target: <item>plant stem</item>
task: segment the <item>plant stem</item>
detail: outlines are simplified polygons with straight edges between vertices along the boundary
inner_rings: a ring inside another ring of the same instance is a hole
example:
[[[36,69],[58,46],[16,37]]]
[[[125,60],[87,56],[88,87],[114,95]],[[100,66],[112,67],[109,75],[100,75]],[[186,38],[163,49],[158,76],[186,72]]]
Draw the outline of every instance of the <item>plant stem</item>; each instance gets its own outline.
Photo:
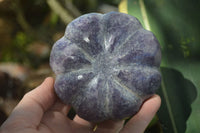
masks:
[[[63,22],[67,25],[69,23],[74,19],[67,10],[64,9],[60,4],[61,3],[59,3],[55,0],[47,0],[47,3],[52,10],[58,15],[59,15],[59,16]]]

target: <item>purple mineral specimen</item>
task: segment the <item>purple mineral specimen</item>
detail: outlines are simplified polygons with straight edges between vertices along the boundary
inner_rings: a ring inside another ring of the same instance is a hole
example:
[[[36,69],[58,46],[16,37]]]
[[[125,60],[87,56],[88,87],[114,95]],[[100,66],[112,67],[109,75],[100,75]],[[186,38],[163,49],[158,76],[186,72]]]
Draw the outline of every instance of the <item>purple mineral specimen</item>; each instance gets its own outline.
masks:
[[[72,105],[78,115],[84,119],[93,122],[99,122],[110,119],[117,120],[134,115],[140,108],[143,102],[148,98],[153,95],[160,85],[161,80],[161,76],[159,69],[161,58],[161,53],[160,46],[155,36],[151,32],[144,29],[136,18],[126,14],[115,12],[111,12],[106,14],[92,13],[84,15],[74,20],[67,26],[65,34],[62,38],[55,43],[52,49],[50,59],[50,65],[56,75],[55,90],[58,96],[64,103]]]

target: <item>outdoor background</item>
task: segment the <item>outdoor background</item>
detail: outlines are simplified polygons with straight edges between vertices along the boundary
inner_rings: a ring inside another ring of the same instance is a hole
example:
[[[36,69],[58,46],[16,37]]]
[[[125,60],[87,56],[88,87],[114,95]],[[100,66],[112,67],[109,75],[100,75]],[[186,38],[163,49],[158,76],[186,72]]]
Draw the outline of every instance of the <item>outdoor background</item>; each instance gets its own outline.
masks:
[[[63,36],[66,26],[74,19],[86,13],[97,12],[104,13],[112,11],[118,11],[132,15],[138,18],[144,27],[144,28],[153,32],[159,40],[162,51],[162,61],[160,70],[162,74],[162,83],[160,89],[156,92],[162,97],[162,106],[145,132],[150,133],[196,133],[200,132],[200,62],[200,0],[0,0],[0,123],[1,125],[25,93],[33,89],[37,86],[48,76],[55,76],[49,66],[49,55],[54,42]]]

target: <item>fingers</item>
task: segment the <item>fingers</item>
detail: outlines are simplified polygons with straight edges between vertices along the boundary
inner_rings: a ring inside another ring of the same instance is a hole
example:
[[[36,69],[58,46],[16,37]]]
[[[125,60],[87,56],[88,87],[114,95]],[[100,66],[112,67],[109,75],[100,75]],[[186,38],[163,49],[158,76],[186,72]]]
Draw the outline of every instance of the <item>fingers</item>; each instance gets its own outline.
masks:
[[[70,124],[70,120],[64,115],[60,112],[51,110],[48,110],[44,115],[42,119],[40,124],[37,129],[40,131],[43,131],[44,128],[51,130],[48,132],[57,133],[65,133],[69,131],[70,130],[71,130]]]
[[[20,105],[30,104],[32,103],[34,105],[41,105],[39,106],[43,109],[43,113],[44,112],[50,108],[54,103],[56,99],[56,95],[54,91],[54,79],[51,77],[49,77],[45,79],[42,84],[33,90],[27,93],[24,97],[19,104]],[[28,100],[30,100],[31,103],[25,102]]]
[[[143,133],[146,128],[150,122],[151,121],[158,110],[161,104],[161,100],[159,96],[158,95],[154,95],[143,104],[139,112],[131,119],[129,121],[122,130],[121,133],[130,133],[128,132],[137,133]]]
[[[64,116],[68,116],[67,115],[69,112],[71,108],[72,107],[63,103],[58,99],[57,100],[53,106],[51,107],[50,111],[61,112]]]
[[[94,123],[89,122],[81,118],[77,115],[76,115],[74,119],[74,122],[77,124],[81,125],[82,129],[84,127],[82,126],[87,127],[88,127],[88,130],[89,128],[91,132],[100,133],[116,133],[120,131],[122,129],[124,121],[123,120],[119,121],[108,120],[101,123],[96,124]],[[79,127],[80,129],[80,126]]]
[[[48,78],[46,78],[44,82],[39,86],[35,89],[27,93],[15,108],[9,118],[9,119],[20,120],[20,121],[28,126],[31,125],[35,125],[36,127],[39,123],[42,117],[44,112],[52,106],[55,101],[56,97],[53,87],[54,83],[54,79],[50,77]]]
[[[109,120],[105,121],[101,123],[97,124],[97,129],[96,127],[95,133],[117,133],[123,128],[124,120],[116,121],[112,120]]]
[[[96,125],[92,123],[85,120],[81,118],[77,115],[76,115],[73,120],[75,122],[78,124],[92,128]]]

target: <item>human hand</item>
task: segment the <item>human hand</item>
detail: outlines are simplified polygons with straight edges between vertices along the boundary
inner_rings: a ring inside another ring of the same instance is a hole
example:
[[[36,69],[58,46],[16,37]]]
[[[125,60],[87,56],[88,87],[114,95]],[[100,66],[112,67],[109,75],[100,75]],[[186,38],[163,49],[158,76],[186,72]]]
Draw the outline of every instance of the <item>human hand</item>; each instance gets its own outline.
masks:
[[[160,97],[157,95],[153,96],[144,103],[139,112],[124,125],[124,121],[115,121],[109,120],[98,124],[96,130],[94,131],[95,124],[82,119],[76,115],[74,119],[70,120],[67,116],[70,109],[70,105],[64,105],[57,97],[54,91],[54,78],[49,77],[39,86],[35,89],[27,93],[15,108],[7,120],[3,124],[0,129],[0,133],[93,133],[91,132],[100,133],[114,133],[118,132],[123,133],[142,133],[148,125],[151,120],[159,108],[161,103]]]

